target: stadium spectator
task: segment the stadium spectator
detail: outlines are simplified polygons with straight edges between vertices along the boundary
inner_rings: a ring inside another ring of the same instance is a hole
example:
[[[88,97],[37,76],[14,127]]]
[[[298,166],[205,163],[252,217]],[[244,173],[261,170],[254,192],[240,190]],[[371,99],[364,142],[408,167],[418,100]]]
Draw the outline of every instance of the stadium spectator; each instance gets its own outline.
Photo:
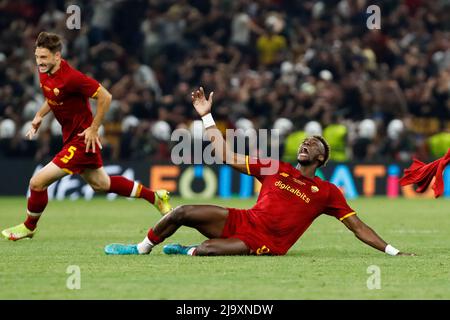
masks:
[[[450,147],[450,132],[441,132],[431,136],[428,140],[431,155],[435,159],[439,158],[445,155]]]
[[[414,149],[414,142],[412,138],[411,132],[406,129],[404,124],[402,120],[398,119],[394,119],[388,124],[387,131],[387,135],[383,142],[380,150],[381,154],[386,160],[400,162],[407,162],[412,158]]]
[[[359,123],[358,128],[358,134],[356,139],[353,144],[353,156],[356,161],[370,161],[376,159],[377,155],[377,147],[375,139],[377,134],[377,129],[375,121],[371,119],[365,119]]]
[[[330,145],[330,149],[334,151],[330,156],[330,161],[343,162],[348,161],[347,136],[347,128],[344,124],[340,123],[331,123],[327,126],[326,126],[323,132],[323,137],[327,140]]]

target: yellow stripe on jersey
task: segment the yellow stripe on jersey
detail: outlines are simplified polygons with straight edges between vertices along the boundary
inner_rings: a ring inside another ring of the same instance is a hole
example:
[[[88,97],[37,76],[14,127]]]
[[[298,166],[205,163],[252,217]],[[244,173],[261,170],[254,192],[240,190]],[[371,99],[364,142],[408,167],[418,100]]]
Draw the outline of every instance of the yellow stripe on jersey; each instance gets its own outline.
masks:
[[[247,173],[248,175],[252,175],[251,174],[249,166],[249,157],[247,154],[245,158]]]
[[[339,219],[341,221],[351,216],[356,214],[356,212],[351,212],[347,214],[346,215]]]
[[[91,98],[95,98],[96,97],[98,93],[101,88],[101,86],[99,86],[97,90],[95,92],[91,97]]]

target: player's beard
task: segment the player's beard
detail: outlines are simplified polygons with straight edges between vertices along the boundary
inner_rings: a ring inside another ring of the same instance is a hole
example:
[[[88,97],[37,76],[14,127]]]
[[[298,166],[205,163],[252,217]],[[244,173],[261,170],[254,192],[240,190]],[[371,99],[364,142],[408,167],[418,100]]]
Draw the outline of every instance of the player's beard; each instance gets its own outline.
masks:
[[[51,74],[52,70],[55,68],[56,64],[57,63],[48,63],[44,66],[47,68],[45,72],[44,70],[42,73],[46,73]]]
[[[300,160],[299,159],[297,160],[300,165],[303,166],[308,166],[312,164],[313,163],[311,159],[308,159]]]

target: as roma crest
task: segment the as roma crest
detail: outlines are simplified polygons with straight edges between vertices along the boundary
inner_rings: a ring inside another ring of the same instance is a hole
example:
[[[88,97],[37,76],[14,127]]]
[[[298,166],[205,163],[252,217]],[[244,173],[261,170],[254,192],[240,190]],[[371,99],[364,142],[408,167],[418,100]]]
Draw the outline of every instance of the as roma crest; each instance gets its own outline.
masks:
[[[60,92],[58,88],[54,88],[53,91],[56,97],[57,96],[58,96]]]
[[[315,193],[319,191],[319,188],[316,186],[311,186],[311,190],[314,194]]]

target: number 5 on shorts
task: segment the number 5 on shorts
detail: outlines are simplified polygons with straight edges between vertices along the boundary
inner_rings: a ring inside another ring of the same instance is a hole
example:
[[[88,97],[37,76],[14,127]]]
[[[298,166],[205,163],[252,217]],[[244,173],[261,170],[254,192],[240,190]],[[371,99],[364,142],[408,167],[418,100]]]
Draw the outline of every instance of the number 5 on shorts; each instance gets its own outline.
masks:
[[[72,159],[74,155],[76,150],[77,150],[77,148],[73,146],[70,146],[68,149],[69,154],[64,156],[64,157],[61,158],[61,161],[66,164],[68,163],[70,159]]]

